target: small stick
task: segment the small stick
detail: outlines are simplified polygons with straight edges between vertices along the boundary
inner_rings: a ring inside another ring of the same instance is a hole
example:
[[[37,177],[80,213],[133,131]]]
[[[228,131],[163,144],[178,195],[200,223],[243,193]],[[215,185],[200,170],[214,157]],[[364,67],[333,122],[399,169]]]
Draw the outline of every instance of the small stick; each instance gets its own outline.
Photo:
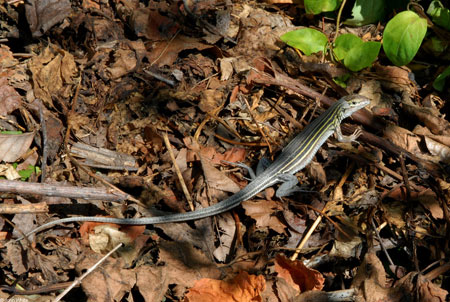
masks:
[[[18,181],[8,180],[0,180],[0,192],[3,192],[19,194],[34,194],[46,196],[55,196],[71,198],[80,198],[90,200],[120,201],[126,200],[129,195],[125,193],[113,192],[107,188],[93,187],[86,187],[70,186],[62,184],[54,184],[38,183]]]
[[[371,223],[378,240],[380,244],[381,248],[385,254],[391,266],[394,266],[394,264],[384,245],[382,241],[382,239],[372,217],[371,219]]]
[[[178,178],[184,194],[189,204],[191,211],[195,211],[194,206],[188,190],[185,183],[182,175],[173,153],[172,148],[169,141],[168,136],[166,132],[164,132],[163,135],[163,139],[170,156],[171,159],[176,173]]]
[[[298,245],[295,251],[295,252],[290,259],[291,261],[295,261],[297,258],[301,250],[317,227],[321,221],[323,216],[321,215],[319,216],[318,216],[313,224],[306,234],[301,240]],[[350,173],[353,169],[355,165],[353,161],[351,165],[350,165],[341,179],[339,183],[336,187],[335,192],[336,192],[338,188],[341,188],[343,184],[344,184]],[[324,213],[329,203],[327,203],[323,210]]]
[[[47,203],[43,202],[39,202],[41,203],[27,204],[0,204],[0,214],[16,214],[47,213],[48,211],[48,207]]]

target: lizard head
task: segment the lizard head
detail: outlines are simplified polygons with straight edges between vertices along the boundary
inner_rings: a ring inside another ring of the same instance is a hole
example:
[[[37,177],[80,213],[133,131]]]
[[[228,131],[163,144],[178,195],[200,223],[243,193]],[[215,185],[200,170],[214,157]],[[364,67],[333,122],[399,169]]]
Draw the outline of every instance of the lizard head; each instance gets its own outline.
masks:
[[[363,108],[369,104],[370,104],[370,99],[366,97],[359,95],[353,94],[355,95],[349,95],[342,98],[340,100],[342,103],[343,112],[343,116],[344,118],[348,117],[354,113],[355,112]]]

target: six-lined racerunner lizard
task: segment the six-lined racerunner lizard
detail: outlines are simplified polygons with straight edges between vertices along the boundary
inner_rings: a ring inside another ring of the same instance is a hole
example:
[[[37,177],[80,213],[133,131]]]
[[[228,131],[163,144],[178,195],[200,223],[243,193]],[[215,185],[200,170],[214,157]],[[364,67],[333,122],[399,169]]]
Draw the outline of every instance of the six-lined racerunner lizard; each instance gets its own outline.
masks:
[[[268,166],[262,173],[258,175],[245,187],[240,191],[220,202],[209,207],[185,213],[170,214],[162,216],[126,219],[126,218],[90,217],[73,217],[60,219],[49,222],[27,233],[26,237],[54,225],[71,222],[83,222],[87,221],[131,225],[142,225],[189,221],[213,216],[227,211],[237,206],[242,202],[251,198],[266,188],[275,184],[282,182],[276,193],[277,197],[285,196],[293,191],[292,189],[299,182],[294,174],[302,169],[309,164],[318,150],[331,135],[336,132],[338,140],[348,142],[353,141],[361,134],[361,130],[356,130],[351,136],[343,136],[341,131],[340,124],[342,120],[348,117],[352,114],[370,103],[368,98],[358,95],[350,95],[340,99],[316,119],[304,128],[282,151],[275,161]]]

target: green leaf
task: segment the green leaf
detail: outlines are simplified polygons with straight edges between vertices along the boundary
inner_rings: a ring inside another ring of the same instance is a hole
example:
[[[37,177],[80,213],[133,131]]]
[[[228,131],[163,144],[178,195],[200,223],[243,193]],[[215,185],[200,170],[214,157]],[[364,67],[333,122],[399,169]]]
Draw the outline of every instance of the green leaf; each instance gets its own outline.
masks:
[[[308,56],[312,54],[320,51],[324,51],[328,41],[327,37],[322,33],[314,29],[307,28],[303,28],[289,32],[281,36],[281,40],[290,46],[300,49],[304,53]]]
[[[443,91],[446,80],[446,78],[450,77],[450,66],[448,66],[442,73],[438,75],[433,83],[433,87],[438,91]]]
[[[350,50],[354,47],[360,46],[360,45],[364,43],[360,38],[353,34],[343,34],[336,38],[335,44],[333,48],[333,51],[337,59],[337,60],[342,61]]]
[[[352,13],[353,19],[348,19],[343,23],[352,26],[360,26],[369,24],[377,22],[383,19],[385,12],[385,0],[356,0],[356,1],[352,9]]]
[[[395,65],[400,66],[408,64],[415,56],[425,36],[427,29],[427,22],[424,18],[420,18],[417,14],[411,11],[403,11],[390,20],[386,26],[383,35],[383,49],[387,56]]]
[[[370,66],[375,61],[378,56],[381,47],[381,43],[377,42],[369,41],[362,44],[358,46],[352,48],[347,54],[344,60],[344,64],[349,70],[354,71],[358,71],[362,69]]]
[[[448,30],[450,30],[450,10],[444,7],[440,1],[432,1],[427,11],[427,12],[431,17],[433,22],[438,25]]]
[[[13,135],[23,134],[23,132],[21,131],[3,130],[5,131],[0,131],[0,134]]]
[[[342,76],[333,78],[333,81],[339,85],[340,86],[344,88],[348,87],[347,86],[347,81],[350,77],[350,74],[347,73]]]
[[[19,169],[18,173],[23,181],[27,180],[33,173],[39,174],[40,170],[40,168],[35,166],[29,165],[28,166],[26,169],[20,170]]]
[[[311,14],[319,14],[322,12],[326,12],[335,11],[339,6],[342,0],[304,0],[304,2],[306,13]]]

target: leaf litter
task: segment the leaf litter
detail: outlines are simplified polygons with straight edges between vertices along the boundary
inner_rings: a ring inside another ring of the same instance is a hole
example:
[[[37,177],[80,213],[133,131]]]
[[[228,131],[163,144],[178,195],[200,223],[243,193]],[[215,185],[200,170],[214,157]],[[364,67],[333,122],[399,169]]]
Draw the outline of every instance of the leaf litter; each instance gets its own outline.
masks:
[[[304,57],[281,43],[279,36],[296,28],[293,21],[318,28],[330,36],[335,26],[330,20],[305,15],[301,7],[289,1],[271,1],[265,6],[235,1],[212,2],[166,1],[142,3],[135,0],[105,2],[88,0],[73,4],[66,1],[9,1],[2,10],[2,44],[0,48],[0,131],[22,131],[18,134],[0,133],[0,159],[6,163],[2,178],[23,180],[13,183],[18,187],[35,182],[91,188],[107,186],[113,192],[128,194],[128,200],[88,200],[39,192],[13,194],[3,188],[1,226],[2,279],[1,300],[40,288],[39,299],[54,299],[57,287],[75,279],[120,242],[126,245],[105,261],[63,299],[67,301],[296,301],[334,301],[339,296],[351,301],[444,301],[449,287],[448,238],[450,184],[441,165],[449,162],[449,131],[447,95],[430,90],[432,78],[411,79],[412,69],[388,65],[382,60],[350,77],[344,90],[331,79],[346,72],[321,55]],[[207,207],[242,189],[248,182],[246,170],[228,163],[244,162],[254,167],[261,157],[275,158],[284,145],[322,110],[318,101],[358,92],[371,98],[370,113],[358,113],[353,118],[368,130],[355,145],[344,145],[329,139],[309,167],[296,175],[305,191],[277,200],[271,187],[231,212],[198,221],[150,226],[122,226],[93,223],[58,225],[18,244],[11,240],[51,219],[73,216],[141,217],[189,210],[174,164],[178,165],[181,177],[196,208]],[[381,39],[379,28],[343,27],[367,41]],[[16,204],[32,212],[6,212],[8,204]],[[174,156],[173,162],[162,137],[167,134]],[[25,8],[27,23],[19,24],[18,12]],[[36,210],[40,202],[48,205],[43,215]],[[310,236],[305,235],[316,220],[318,226]],[[27,31],[28,39],[17,40]]]

